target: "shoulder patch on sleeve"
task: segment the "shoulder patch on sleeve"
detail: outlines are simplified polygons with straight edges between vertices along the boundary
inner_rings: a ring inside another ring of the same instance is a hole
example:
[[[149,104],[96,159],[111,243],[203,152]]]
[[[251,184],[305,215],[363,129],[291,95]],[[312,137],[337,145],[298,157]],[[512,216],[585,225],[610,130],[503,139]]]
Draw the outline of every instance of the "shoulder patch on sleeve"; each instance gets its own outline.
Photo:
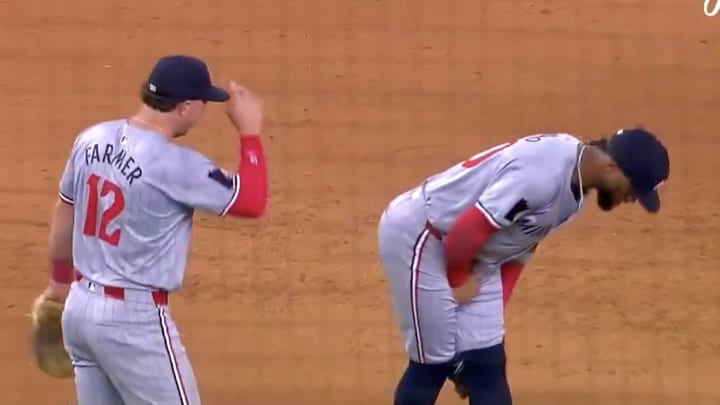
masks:
[[[521,198],[508,212],[504,217],[507,221],[512,222],[518,217],[518,215],[529,210],[528,202],[523,198]]]
[[[233,189],[233,179],[226,172],[218,168],[216,168],[208,172],[208,177],[228,189]]]

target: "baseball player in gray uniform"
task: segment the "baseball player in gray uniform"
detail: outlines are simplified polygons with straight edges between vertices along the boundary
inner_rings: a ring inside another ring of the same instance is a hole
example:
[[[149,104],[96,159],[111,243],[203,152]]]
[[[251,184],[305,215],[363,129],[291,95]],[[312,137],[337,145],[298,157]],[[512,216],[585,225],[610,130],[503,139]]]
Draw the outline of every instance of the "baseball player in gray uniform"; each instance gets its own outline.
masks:
[[[619,130],[611,137],[586,143],[568,134],[560,133],[529,136],[486,150],[431,177],[395,198],[382,214],[378,229],[379,256],[391,293],[393,305],[404,339],[409,362],[395,392],[395,405],[433,405],[446,379],[453,381],[459,394],[473,405],[510,405],[512,401],[506,374],[504,310],[519,275],[540,242],[551,232],[574,217],[579,212],[588,193],[595,189],[598,205],[607,212],[623,203],[638,202],[652,213],[661,209],[657,189],[669,177],[669,157],[666,149],[654,135],[642,129]]]
[[[207,65],[199,59],[184,55],[172,55],[159,59],[141,90],[142,106],[134,117],[98,123],[84,130],[76,138],[59,184],[59,200],[55,208],[50,238],[51,279],[45,294],[46,299],[65,303],[62,315],[62,328],[65,347],[72,361],[79,405],[170,405],[201,404],[194,374],[168,307],[168,295],[181,286],[185,271],[193,214],[197,210],[224,216],[256,218],[263,215],[267,203],[268,183],[265,160],[261,142],[262,104],[255,95],[233,82],[228,91],[213,85]],[[225,171],[200,153],[173,142],[173,138],[185,135],[200,119],[207,102],[227,102],[227,115],[239,134],[237,171]]]

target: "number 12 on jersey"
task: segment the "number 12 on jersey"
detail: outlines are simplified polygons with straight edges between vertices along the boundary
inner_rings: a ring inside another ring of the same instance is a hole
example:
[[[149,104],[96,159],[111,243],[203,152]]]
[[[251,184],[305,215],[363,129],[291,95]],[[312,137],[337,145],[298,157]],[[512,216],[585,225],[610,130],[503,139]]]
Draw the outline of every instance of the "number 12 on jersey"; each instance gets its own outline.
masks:
[[[106,179],[101,178],[95,174],[91,174],[87,179],[88,195],[86,215],[83,230],[83,234],[87,236],[95,237],[113,246],[117,246],[120,240],[121,232],[119,228],[109,233],[107,228],[110,222],[119,216],[122,212],[125,206],[125,201],[121,188],[114,183]],[[111,195],[112,199],[112,204],[99,215],[98,211],[100,198],[108,196]]]

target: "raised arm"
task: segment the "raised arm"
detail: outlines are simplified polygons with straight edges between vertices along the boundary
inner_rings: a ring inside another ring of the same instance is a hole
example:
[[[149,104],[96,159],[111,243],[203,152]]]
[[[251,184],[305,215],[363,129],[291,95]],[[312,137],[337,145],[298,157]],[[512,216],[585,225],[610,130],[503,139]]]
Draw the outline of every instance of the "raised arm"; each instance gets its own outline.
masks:
[[[260,137],[263,116],[261,100],[251,92],[232,82],[230,86],[230,96],[227,113],[229,118],[240,134],[239,147],[238,151],[239,161],[234,181],[236,185],[236,193],[224,214],[235,216],[257,218],[263,215],[267,207],[268,191],[268,177],[265,157]]]
[[[260,135],[262,118],[262,104],[258,97],[232,82],[230,89],[227,114],[239,135],[237,147],[238,161],[235,171],[226,171],[201,154],[192,150],[180,147],[174,150],[175,156],[166,160],[166,164],[161,170],[161,175],[154,180],[154,186],[160,189],[171,198],[193,209],[209,212],[222,216],[260,218],[266,211],[268,199],[268,177],[266,160]]]

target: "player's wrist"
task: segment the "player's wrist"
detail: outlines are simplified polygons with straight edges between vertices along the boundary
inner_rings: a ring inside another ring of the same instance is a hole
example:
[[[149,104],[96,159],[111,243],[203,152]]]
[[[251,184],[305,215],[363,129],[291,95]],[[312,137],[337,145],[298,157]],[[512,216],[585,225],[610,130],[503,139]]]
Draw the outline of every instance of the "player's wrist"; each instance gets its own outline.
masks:
[[[70,258],[57,258],[51,260],[50,265],[50,275],[51,281],[58,284],[68,285],[73,282],[74,276],[74,266]]]
[[[248,152],[257,153],[262,150],[262,144],[260,136],[255,134],[243,134],[239,136],[239,141],[240,153],[243,154]]]
[[[448,282],[449,286],[453,289],[456,289],[462,287],[467,281],[470,276],[469,274],[457,274],[450,277],[448,277]]]
[[[55,281],[50,280],[43,294],[44,298],[47,300],[62,303],[65,301],[69,293],[70,288],[70,284],[59,283]]]
[[[479,292],[479,282],[472,276],[465,279],[461,285],[452,289],[452,293],[457,303],[461,305],[469,302],[477,296]]]

